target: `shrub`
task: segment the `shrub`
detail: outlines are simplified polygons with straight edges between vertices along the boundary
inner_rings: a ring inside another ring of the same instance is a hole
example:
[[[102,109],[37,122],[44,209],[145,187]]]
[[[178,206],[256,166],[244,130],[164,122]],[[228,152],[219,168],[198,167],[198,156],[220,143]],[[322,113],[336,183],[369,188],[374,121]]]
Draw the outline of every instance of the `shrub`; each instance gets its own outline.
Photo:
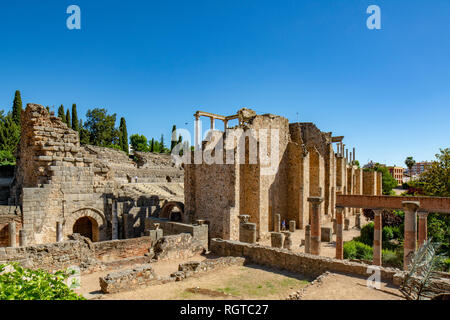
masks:
[[[354,240],[356,240],[369,246],[372,246],[373,244],[374,232],[374,224],[375,223],[371,222],[362,227],[360,232],[360,236],[359,237]]]
[[[85,300],[85,298],[77,294],[70,288],[66,285],[65,280],[71,275],[65,271],[58,271],[53,274],[43,270],[34,270],[23,268],[17,262],[12,264],[0,265],[0,300]]]
[[[403,265],[403,259],[402,255],[400,255],[398,251],[394,251],[385,249],[383,250],[382,251],[382,262],[383,266],[388,267],[400,268],[401,269]]]
[[[344,254],[344,259],[353,259],[372,260],[373,256],[373,248],[361,242],[354,240],[345,243],[343,248]]]

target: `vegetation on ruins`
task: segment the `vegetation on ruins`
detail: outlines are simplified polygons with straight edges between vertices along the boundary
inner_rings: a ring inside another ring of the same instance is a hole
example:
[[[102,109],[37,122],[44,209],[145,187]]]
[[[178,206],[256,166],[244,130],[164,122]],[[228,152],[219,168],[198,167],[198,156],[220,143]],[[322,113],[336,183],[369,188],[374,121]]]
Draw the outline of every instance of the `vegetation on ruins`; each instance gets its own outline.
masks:
[[[70,288],[66,283],[71,274],[65,271],[58,271],[54,273],[50,273],[41,269],[35,270],[24,268],[17,263],[0,264],[0,300],[85,300],[85,298],[77,294],[73,290],[73,283]]]

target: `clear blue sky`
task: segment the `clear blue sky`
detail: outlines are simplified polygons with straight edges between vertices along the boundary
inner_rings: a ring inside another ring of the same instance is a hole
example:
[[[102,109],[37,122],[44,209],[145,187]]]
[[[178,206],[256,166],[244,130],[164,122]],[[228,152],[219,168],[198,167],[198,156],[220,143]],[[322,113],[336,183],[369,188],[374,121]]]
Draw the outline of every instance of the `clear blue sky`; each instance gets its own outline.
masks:
[[[366,1],[362,0],[324,1],[276,0],[114,1],[73,0],[69,1],[25,1],[19,0],[0,3],[0,108],[10,110],[15,89],[21,90],[23,102],[68,107],[77,102],[79,116],[83,119],[88,108],[101,107],[126,118],[129,134],[138,133],[157,138],[163,132],[168,142],[172,125],[193,130],[193,113],[198,109],[226,115],[234,114],[240,107],[250,107],[261,113],[268,112],[285,116],[294,122],[298,119],[303,122],[314,122],[323,131],[332,131],[334,135],[344,135],[346,144],[357,149],[357,157],[363,164],[370,160],[400,165],[410,154],[417,160],[432,160],[440,147],[450,147],[450,0],[424,0]],[[381,7],[382,30],[368,30],[366,26],[366,8],[373,3]],[[68,30],[66,26],[66,9],[71,3],[81,7],[81,30]]]

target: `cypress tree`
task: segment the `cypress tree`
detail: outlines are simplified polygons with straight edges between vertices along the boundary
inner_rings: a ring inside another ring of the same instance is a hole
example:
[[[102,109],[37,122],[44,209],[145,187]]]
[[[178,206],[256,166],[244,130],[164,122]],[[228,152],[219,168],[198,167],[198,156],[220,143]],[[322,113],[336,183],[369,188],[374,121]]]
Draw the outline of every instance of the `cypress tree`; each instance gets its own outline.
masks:
[[[67,109],[66,116],[66,123],[69,128],[71,127],[71,118],[69,109]]]
[[[128,136],[127,131],[126,122],[124,117],[122,117],[120,121],[119,132],[120,130],[120,141],[119,141],[121,149],[128,154],[129,149],[128,144]]]
[[[160,153],[164,153],[165,146],[164,145],[164,137],[162,133],[160,141]]]
[[[150,146],[150,152],[154,152],[154,138],[152,138]]]
[[[63,105],[59,105],[61,106],[58,109],[58,116],[62,121],[66,123],[66,119],[64,110],[64,106]]]
[[[79,122],[77,114],[77,109],[76,104],[73,104],[72,107],[72,129],[76,131],[79,131]]]
[[[20,91],[16,89],[15,93],[14,102],[13,100],[12,116],[13,120],[16,124],[20,126],[21,122],[22,103]]]

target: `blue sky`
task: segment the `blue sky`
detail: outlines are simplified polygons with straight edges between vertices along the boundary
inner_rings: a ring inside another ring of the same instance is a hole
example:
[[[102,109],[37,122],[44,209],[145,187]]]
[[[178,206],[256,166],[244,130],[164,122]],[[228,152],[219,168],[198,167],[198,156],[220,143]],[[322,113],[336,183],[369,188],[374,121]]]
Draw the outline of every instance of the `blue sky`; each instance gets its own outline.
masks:
[[[260,113],[275,113],[286,117],[293,121],[313,122],[323,131],[332,131],[334,135],[344,135],[346,145],[357,148],[357,157],[363,164],[370,160],[399,165],[411,154],[417,161],[433,159],[439,148],[450,147],[450,0],[407,0],[384,1],[378,0],[308,1],[292,0],[270,1],[261,0],[129,1],[17,1],[0,3],[0,108],[10,110],[15,89],[21,90],[23,102],[68,107],[77,102],[79,116],[83,118],[88,108],[101,107],[126,118],[129,134],[138,133],[157,138],[163,132],[168,142],[172,125],[193,130],[193,113],[198,109],[226,115],[234,114],[240,107],[250,107]],[[370,30],[366,28],[367,8],[371,3],[381,7],[382,30]],[[76,3],[81,9],[81,30],[68,30],[66,26],[66,7]]]

